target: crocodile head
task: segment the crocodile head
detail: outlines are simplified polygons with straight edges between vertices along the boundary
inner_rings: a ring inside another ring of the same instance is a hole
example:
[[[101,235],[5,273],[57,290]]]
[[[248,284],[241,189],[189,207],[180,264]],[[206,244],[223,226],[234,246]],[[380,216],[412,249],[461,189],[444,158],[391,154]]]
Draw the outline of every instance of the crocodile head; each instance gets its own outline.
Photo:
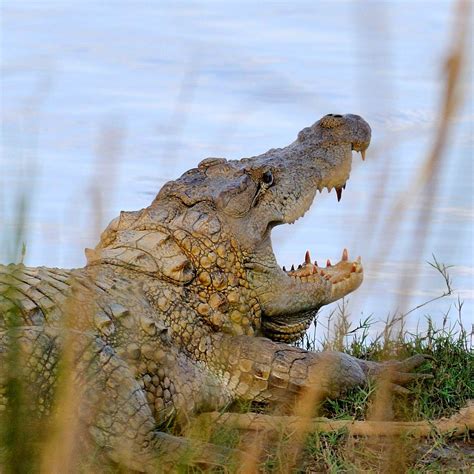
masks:
[[[278,225],[292,223],[304,215],[311,205],[317,193],[325,188],[335,191],[339,200],[350,174],[353,151],[361,152],[363,159],[370,141],[371,131],[369,125],[359,116],[330,114],[323,117],[310,127],[303,129],[293,143],[283,149],[272,149],[259,156],[230,161],[220,158],[209,158],[201,162],[197,168],[186,173],[179,179],[164,186],[158,197],[174,195],[190,207],[203,200],[212,201],[223,227],[239,244],[250,287],[254,289],[262,309],[261,324],[263,333],[275,340],[291,341],[301,337],[320,307],[339,299],[356,289],[362,283],[363,273],[360,260],[350,261],[347,252],[343,252],[341,261],[333,265],[329,263],[323,268],[311,261],[308,252],[299,268],[287,271],[278,264],[272,249],[271,230]]]
[[[286,148],[272,149],[261,155],[239,160],[208,158],[176,180],[165,184],[150,207],[136,213],[124,213],[102,234],[101,243],[89,257],[89,264],[99,261],[122,265],[180,285],[197,285],[193,291],[203,301],[197,310],[210,322],[214,316],[209,313],[209,308],[217,308],[221,301],[230,301],[230,294],[237,283],[253,295],[227,305],[224,316],[225,324],[217,327],[232,331],[236,321],[249,321],[245,308],[258,307],[258,314],[246,328],[236,327],[234,332],[252,333],[255,329],[274,340],[293,341],[302,336],[320,307],[341,298],[356,289],[362,282],[363,274],[360,260],[350,261],[345,250],[339,263],[321,267],[311,260],[308,252],[301,266],[287,271],[278,264],[272,249],[271,232],[275,226],[292,223],[304,215],[311,205],[318,191],[334,189],[339,200],[350,174],[353,151],[361,152],[363,159],[372,134],[368,125],[360,116],[329,114],[299,133],[297,139]],[[234,283],[224,287],[233,272]],[[218,276],[226,270],[227,277]]]

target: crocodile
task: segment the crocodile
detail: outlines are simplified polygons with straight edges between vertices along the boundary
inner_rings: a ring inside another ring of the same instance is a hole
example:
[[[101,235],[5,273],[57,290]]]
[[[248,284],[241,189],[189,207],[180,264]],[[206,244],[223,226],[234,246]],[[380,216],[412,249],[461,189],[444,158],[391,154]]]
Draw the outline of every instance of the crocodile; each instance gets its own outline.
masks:
[[[272,149],[258,156],[237,160],[209,157],[177,179],[165,184],[147,209],[122,213],[105,228],[95,249],[86,249],[87,266],[79,269],[30,268],[20,264],[0,267],[0,410],[7,418],[14,404],[8,388],[15,379],[29,380],[24,390],[31,399],[33,419],[52,419],[57,411],[62,386],[73,387],[74,423],[84,428],[78,431],[112,462],[133,470],[154,472],[165,462],[176,462],[189,448],[189,440],[166,432],[171,420],[184,425],[197,412],[222,409],[237,401],[255,402],[270,406],[289,407],[308,388],[315,387],[321,397],[336,397],[349,388],[367,383],[370,378],[386,377],[394,390],[407,390],[401,386],[424,375],[411,372],[425,360],[422,354],[405,360],[380,363],[360,360],[340,352],[309,352],[290,344],[302,338],[320,308],[343,297],[358,288],[364,277],[360,258],[351,261],[345,248],[339,263],[317,266],[307,251],[303,263],[288,270],[278,264],[271,245],[271,230],[278,225],[292,223],[305,214],[318,192],[334,190],[339,201],[350,174],[353,150],[364,155],[370,143],[371,128],[359,115],[328,114],[299,133],[295,141],[284,148]],[[219,449],[204,444],[195,448],[196,462],[209,462],[224,455]]]

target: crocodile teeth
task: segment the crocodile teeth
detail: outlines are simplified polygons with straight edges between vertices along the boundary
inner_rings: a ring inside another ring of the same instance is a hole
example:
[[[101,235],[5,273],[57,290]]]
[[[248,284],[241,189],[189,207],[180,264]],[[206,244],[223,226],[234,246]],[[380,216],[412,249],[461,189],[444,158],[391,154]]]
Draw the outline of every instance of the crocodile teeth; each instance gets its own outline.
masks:
[[[341,187],[337,188],[336,189],[337,200],[338,202],[340,201],[342,197],[342,194],[343,188]]]
[[[360,152],[362,157],[362,160],[365,161],[366,156],[366,152],[365,150],[361,150]]]
[[[313,275],[319,275],[334,284],[339,283],[345,279],[350,278],[352,273],[361,273],[363,272],[360,255],[356,260],[349,262],[349,254],[347,248],[344,248],[342,254],[341,260],[337,263],[333,265],[330,259],[327,259],[326,264],[326,268],[320,268],[317,261],[311,262],[311,256],[308,249],[305,253],[304,262],[297,265],[291,265],[291,269],[287,270],[285,266],[282,267],[283,271],[287,273],[290,276],[305,282],[312,281],[310,277]],[[342,270],[342,274],[339,274],[339,268],[347,270]],[[350,263],[348,267],[345,267],[346,263]]]

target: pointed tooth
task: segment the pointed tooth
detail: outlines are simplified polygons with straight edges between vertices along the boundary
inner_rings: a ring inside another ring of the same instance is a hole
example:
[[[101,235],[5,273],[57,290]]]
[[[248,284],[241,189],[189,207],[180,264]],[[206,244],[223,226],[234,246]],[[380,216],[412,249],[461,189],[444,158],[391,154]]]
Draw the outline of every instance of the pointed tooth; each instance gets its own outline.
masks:
[[[365,150],[361,150],[360,152],[362,157],[362,160],[365,161],[366,156],[366,152]]]
[[[285,266],[282,267],[283,271],[287,272],[285,271],[287,271]]]
[[[348,261],[348,252],[346,248],[344,248],[343,251],[341,260],[344,261]]]
[[[342,196],[342,187],[338,188],[336,188],[337,201],[339,202],[341,200]]]
[[[291,271],[295,271],[294,265],[291,266]]]
[[[331,267],[332,265],[330,259],[328,259],[326,265],[326,267]]]
[[[305,262],[306,264],[310,264],[311,263],[311,259],[310,255],[309,250],[307,250],[305,256]]]
[[[344,183],[344,186],[343,184],[342,189],[344,189],[345,191],[346,187],[346,183]]]
[[[316,260],[315,259],[314,264],[317,268],[318,264]]]
[[[300,263],[298,266],[298,270],[302,268],[302,266]]]

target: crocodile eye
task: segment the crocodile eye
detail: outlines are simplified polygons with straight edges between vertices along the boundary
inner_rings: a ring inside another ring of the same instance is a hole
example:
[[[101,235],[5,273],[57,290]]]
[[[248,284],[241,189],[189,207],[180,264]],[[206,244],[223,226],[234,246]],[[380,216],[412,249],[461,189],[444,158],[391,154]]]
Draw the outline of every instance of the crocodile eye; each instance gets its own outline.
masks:
[[[269,186],[273,184],[273,175],[271,171],[267,171],[263,173],[262,177],[262,181],[265,185]]]

